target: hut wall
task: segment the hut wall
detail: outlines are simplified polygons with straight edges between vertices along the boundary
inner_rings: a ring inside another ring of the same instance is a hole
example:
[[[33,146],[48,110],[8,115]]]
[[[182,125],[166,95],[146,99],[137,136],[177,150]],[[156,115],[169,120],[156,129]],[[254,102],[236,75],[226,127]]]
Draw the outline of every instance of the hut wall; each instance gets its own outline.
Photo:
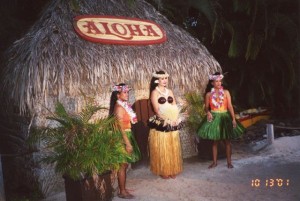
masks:
[[[6,199],[9,200],[13,200],[17,196],[29,196],[33,194],[33,192],[37,194],[42,193],[48,191],[53,191],[53,189],[49,189],[49,184],[46,185],[48,189],[44,189],[40,188],[40,184],[44,184],[45,182],[40,180],[38,173],[47,170],[40,167],[34,157],[26,142],[28,134],[28,129],[31,121],[30,117],[24,115],[20,115],[14,108],[9,106],[4,108],[2,104],[0,115],[0,132],[1,130],[0,141],[1,155],[2,165],[4,184]],[[56,181],[54,185],[57,185]]]

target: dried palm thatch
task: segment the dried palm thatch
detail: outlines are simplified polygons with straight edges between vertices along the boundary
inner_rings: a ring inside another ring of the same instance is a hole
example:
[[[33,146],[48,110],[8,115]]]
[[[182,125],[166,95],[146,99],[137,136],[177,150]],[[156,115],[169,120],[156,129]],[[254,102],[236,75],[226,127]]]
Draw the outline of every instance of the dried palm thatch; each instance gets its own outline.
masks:
[[[184,90],[199,88],[204,88],[209,73],[222,70],[218,63],[201,43],[186,32],[170,22],[149,4],[142,0],[136,0],[134,5],[128,4],[126,0],[91,0],[77,1],[53,0],[42,14],[40,18],[23,38],[15,42],[8,52],[8,61],[4,79],[4,87],[9,90],[9,97],[15,100],[21,111],[32,111],[37,101],[45,101],[49,96],[56,97],[73,96],[77,94],[79,89],[86,91],[92,90],[101,93],[109,92],[111,84],[124,81],[131,83],[135,89],[147,89],[153,72],[159,70],[166,70],[171,76],[171,87],[178,86]],[[151,20],[159,24],[167,33],[167,42],[162,44],[142,46],[107,45],[85,41],[75,33],[72,23],[75,16],[84,15],[110,15],[132,17]],[[78,6],[73,6],[76,1]]]

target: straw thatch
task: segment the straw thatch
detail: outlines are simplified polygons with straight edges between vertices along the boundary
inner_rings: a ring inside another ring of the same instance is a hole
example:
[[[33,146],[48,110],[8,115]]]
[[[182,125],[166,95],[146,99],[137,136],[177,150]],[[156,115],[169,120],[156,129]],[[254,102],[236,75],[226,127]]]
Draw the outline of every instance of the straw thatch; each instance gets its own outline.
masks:
[[[134,5],[128,4],[126,0],[89,0],[79,1],[53,0],[36,23],[24,37],[15,42],[8,53],[8,61],[4,79],[4,86],[9,92],[9,97],[13,99],[19,107],[20,111],[32,111],[37,102],[45,102],[48,97],[60,97],[77,95],[80,88],[84,91],[96,91],[100,93],[108,92],[112,83],[123,82],[130,82],[135,89],[147,89],[153,72],[161,69],[167,71],[171,76],[171,87],[178,86],[185,90],[204,88],[207,82],[207,74],[221,70],[219,65],[203,45],[185,31],[171,23],[148,3],[142,0],[136,0]],[[81,38],[75,33],[72,23],[75,16],[84,14],[91,15],[111,15],[132,17],[151,20],[159,24],[167,33],[167,42],[162,44],[142,46],[108,45],[89,42]]]

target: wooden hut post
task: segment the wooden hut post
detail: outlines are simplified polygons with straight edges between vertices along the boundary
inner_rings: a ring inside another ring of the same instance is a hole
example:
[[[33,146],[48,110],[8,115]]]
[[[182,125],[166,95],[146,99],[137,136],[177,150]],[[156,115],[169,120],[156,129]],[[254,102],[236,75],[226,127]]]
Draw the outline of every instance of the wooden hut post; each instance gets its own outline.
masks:
[[[268,144],[272,144],[274,141],[274,129],[273,124],[267,124],[266,130],[267,134],[267,136]]]

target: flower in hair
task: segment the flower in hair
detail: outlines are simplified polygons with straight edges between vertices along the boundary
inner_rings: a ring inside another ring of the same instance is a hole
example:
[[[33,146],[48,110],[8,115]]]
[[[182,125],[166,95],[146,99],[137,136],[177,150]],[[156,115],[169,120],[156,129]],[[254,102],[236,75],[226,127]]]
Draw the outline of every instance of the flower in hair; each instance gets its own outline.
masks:
[[[153,73],[152,76],[156,78],[162,78],[169,77],[169,74],[166,73],[162,74]]]
[[[125,85],[119,86],[120,85],[116,85],[112,87],[112,91],[125,92],[127,92],[131,89],[127,86],[129,85]]]
[[[221,74],[219,75],[209,75],[209,80],[219,80],[223,79],[224,76]]]

